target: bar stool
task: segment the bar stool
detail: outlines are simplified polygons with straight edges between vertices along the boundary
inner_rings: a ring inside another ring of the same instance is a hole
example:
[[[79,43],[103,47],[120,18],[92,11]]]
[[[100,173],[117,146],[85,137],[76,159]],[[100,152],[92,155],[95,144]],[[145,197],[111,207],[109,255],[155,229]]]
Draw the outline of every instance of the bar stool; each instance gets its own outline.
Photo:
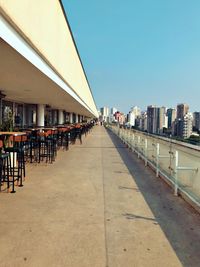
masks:
[[[14,193],[14,184],[16,180],[18,185],[20,187],[24,186],[23,185],[23,178],[25,179],[26,174],[25,169],[25,164],[24,147],[24,143],[27,139],[27,137],[22,135],[18,135],[20,136],[10,136],[10,142],[13,142],[13,145],[14,146],[5,148],[5,152],[9,153],[10,168],[11,170],[12,178],[12,182],[13,186],[12,193]]]
[[[80,124],[77,124],[75,128],[75,142],[77,138],[80,140],[80,144],[82,144],[82,128]]]
[[[59,128],[58,131],[58,147],[62,147],[64,150],[64,147],[67,151],[69,147],[69,132],[68,128],[64,127],[63,128]]]
[[[10,166],[9,163],[9,154],[7,153],[1,153],[0,156],[0,192],[1,190],[2,185],[5,181],[7,184],[7,191],[9,191],[10,184],[9,177]],[[1,139],[0,141],[0,148],[1,152],[3,148],[3,143]]]
[[[53,149],[54,151],[53,144],[53,139],[51,137],[51,131],[46,131],[48,132],[42,132],[38,133],[39,147],[39,164],[45,157],[46,159],[46,163],[50,162],[51,163],[53,162],[54,158],[54,154]]]
[[[30,162],[30,163],[37,162],[38,162],[39,149],[39,145],[38,134],[37,135],[38,131],[39,130],[33,130],[30,132],[29,133],[27,137],[28,138],[27,147],[27,157]]]
[[[58,135],[58,131],[54,129],[53,129],[46,131],[46,137],[47,141],[49,141],[50,148],[49,152],[50,154],[49,156],[52,163],[53,160],[54,162],[57,155],[57,149],[58,137],[57,139]]]
[[[70,142],[71,144],[75,144],[76,138],[76,129],[75,128],[71,128],[70,131]]]
[[[69,148],[69,129],[65,128],[64,133],[64,142],[65,142],[64,146],[67,151]]]

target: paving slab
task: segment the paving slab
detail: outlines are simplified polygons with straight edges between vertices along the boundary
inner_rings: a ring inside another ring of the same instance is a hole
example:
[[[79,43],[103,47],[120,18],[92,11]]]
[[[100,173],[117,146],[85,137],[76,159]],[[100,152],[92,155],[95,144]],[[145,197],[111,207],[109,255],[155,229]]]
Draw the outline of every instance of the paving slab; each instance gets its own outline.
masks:
[[[200,216],[180,198],[174,197],[169,187],[161,179],[156,179],[154,173],[149,169],[144,167],[143,163],[129,151],[118,138],[101,126],[96,126],[88,136],[84,138],[81,146],[78,141],[67,151],[59,151],[56,162],[51,165],[29,165],[27,169],[28,174],[23,188],[17,188],[17,194],[0,193],[0,267],[30,266],[37,267],[60,267],[137,267],[182,266],[195,267],[200,266]]]

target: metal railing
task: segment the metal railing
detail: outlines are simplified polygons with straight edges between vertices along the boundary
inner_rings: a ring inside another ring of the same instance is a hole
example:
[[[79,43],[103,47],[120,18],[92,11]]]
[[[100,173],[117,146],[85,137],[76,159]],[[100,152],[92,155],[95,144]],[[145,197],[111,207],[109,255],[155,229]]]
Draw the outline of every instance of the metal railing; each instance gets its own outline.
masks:
[[[165,178],[174,189],[174,193],[177,197],[179,193],[180,194],[190,200],[195,207],[200,208],[200,150],[190,146],[183,145],[183,143],[175,142],[169,139],[164,138],[160,138],[156,136],[145,133],[139,131],[121,128],[113,125],[109,125],[110,130],[118,136],[131,150],[137,154],[138,158],[141,158],[144,162],[145,166],[151,166],[155,171],[157,177],[161,177]]]

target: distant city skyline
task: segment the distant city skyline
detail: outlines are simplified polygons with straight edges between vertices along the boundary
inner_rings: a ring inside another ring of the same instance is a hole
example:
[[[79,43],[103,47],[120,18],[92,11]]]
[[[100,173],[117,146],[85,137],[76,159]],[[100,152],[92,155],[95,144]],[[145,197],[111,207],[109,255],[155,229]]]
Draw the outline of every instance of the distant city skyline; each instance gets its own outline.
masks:
[[[128,114],[133,107],[137,107],[138,108],[143,112],[147,111],[147,110],[149,106],[161,107],[165,107],[167,109],[174,109],[176,110],[178,105],[180,104],[184,104],[188,105],[189,112],[192,113],[197,112],[195,111],[200,112],[200,107],[198,110],[194,110],[189,106],[187,102],[180,102],[178,103],[177,103],[173,106],[160,105],[152,104],[148,104],[146,107],[142,108],[138,105],[132,105],[126,108],[129,111],[127,112],[122,110],[118,108],[117,108],[116,104],[115,106],[104,105],[100,107],[98,107],[98,110],[101,110],[103,106],[104,107],[108,108],[110,110],[114,108],[115,109],[118,111],[123,112],[126,114]]]
[[[145,0],[141,1],[127,0],[126,2],[110,0],[95,1],[91,0],[81,1],[63,0],[63,1],[72,29],[95,99],[98,109],[102,106],[117,106],[121,111],[128,112],[129,106],[136,105],[140,107],[144,110],[148,105],[153,104],[159,106],[174,107],[179,103],[188,103],[192,112],[200,109],[200,77],[199,73],[200,67],[200,36],[199,32],[200,26],[200,18],[199,14],[200,6],[200,1],[174,0],[163,1],[157,0]]]
[[[125,114],[116,108],[104,107],[101,108],[99,114],[99,120],[101,123],[111,123],[118,124],[124,127],[132,128],[153,134],[156,134],[164,136],[171,136],[183,139],[195,138],[195,143],[200,136],[200,111],[192,113],[189,109],[189,105],[186,103],[178,103],[176,108],[167,108],[163,106],[160,107],[155,105],[151,105],[147,106],[147,110],[143,112],[138,106],[131,107],[129,113]]]
[[[145,106],[141,106],[136,103],[132,104],[133,105],[126,106],[126,108],[124,110],[117,107],[119,106],[116,104],[114,106],[110,105],[102,105],[97,107],[99,111],[101,107],[106,107],[110,108],[110,109],[114,107],[117,108],[118,111],[123,112],[126,114],[130,111],[131,108],[136,106],[140,108],[142,112],[143,111],[147,111],[147,107],[153,105],[151,106],[162,107],[166,107],[168,109],[172,108],[176,109],[178,104],[188,104],[189,108],[189,112],[191,112],[192,113],[197,111],[198,113],[200,110],[200,106],[196,109],[190,105],[189,105],[187,101],[183,102],[178,102],[173,105],[168,105],[160,104],[150,103]]]

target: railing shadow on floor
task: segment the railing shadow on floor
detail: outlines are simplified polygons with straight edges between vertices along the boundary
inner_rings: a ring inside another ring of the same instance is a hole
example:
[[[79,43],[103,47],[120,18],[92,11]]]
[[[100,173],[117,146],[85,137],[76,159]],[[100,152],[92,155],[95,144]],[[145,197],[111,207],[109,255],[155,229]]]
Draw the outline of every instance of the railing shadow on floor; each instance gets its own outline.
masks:
[[[155,218],[155,220],[160,226],[180,261],[184,267],[200,267],[200,215],[181,198],[174,196],[172,190],[163,180],[156,178],[155,173],[149,168],[144,166],[143,162],[132,152],[127,149],[124,149],[123,142],[113,133],[109,129],[107,131],[120,156],[137,185],[140,192],[149,206]],[[129,219],[134,219],[136,215],[131,215]]]

